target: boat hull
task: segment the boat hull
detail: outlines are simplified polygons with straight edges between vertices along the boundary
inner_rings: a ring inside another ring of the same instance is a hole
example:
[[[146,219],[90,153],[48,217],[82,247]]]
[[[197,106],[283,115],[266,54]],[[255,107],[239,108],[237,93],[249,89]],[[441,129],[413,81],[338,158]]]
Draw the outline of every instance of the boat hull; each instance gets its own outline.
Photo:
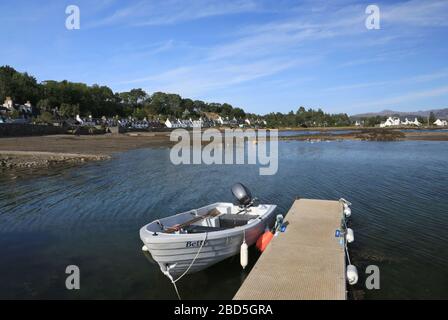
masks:
[[[244,238],[248,246],[255,244],[258,238],[265,232],[266,228],[272,228],[275,222],[275,206],[269,206],[269,209],[261,216],[252,222],[246,225],[220,231],[194,234],[166,234],[151,232],[145,226],[140,231],[140,236],[152,257],[159,265],[162,272],[166,275],[175,278],[187,272],[188,274],[200,271],[239,253]]]

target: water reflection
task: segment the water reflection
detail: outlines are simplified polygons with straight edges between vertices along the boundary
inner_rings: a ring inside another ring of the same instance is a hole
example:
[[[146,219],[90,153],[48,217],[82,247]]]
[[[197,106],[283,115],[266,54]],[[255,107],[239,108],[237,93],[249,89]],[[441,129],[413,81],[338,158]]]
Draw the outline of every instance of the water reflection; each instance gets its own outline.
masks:
[[[112,298],[175,299],[176,295],[170,283],[142,252],[138,232],[139,228],[154,219],[217,201],[232,201],[230,186],[237,181],[243,182],[264,202],[278,204],[278,213],[286,213],[295,197],[331,199],[345,197],[353,203],[353,227],[356,240],[352,247],[353,260],[361,269],[370,264],[377,264],[381,270],[381,290],[362,292],[366,298],[448,298],[447,288],[448,236],[446,232],[448,205],[447,169],[448,159],[448,144],[444,142],[409,141],[386,143],[348,141],[312,144],[298,141],[279,142],[279,170],[276,176],[259,176],[257,166],[240,165],[207,166],[203,165],[173,166],[169,160],[169,149],[144,149],[124,153],[109,161],[94,163],[66,170],[49,170],[45,175],[28,172],[2,172],[0,179],[0,266],[0,298],[93,298],[97,299]],[[232,298],[258,256],[256,250],[250,250],[250,268],[242,271],[237,256],[181,281],[179,288],[183,297],[189,299]],[[78,265],[82,271],[81,290],[74,293],[65,289],[65,267],[70,264]]]

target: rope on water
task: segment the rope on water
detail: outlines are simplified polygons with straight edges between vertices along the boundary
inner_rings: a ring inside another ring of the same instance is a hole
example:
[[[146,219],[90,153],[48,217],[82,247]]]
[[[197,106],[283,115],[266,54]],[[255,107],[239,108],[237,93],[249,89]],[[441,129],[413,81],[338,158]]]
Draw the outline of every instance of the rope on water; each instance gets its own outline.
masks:
[[[197,253],[196,254],[196,255],[184,273],[175,280],[172,277],[169,273],[169,271],[168,269],[167,274],[172,283],[174,287],[179,300],[182,300],[177,287],[176,282],[177,282],[185,276],[194,264],[199,255],[201,251],[204,246],[208,236],[208,233],[205,233],[205,236]]]
[[[348,250],[347,243],[345,243],[345,249],[349,265],[351,265],[350,256]]]

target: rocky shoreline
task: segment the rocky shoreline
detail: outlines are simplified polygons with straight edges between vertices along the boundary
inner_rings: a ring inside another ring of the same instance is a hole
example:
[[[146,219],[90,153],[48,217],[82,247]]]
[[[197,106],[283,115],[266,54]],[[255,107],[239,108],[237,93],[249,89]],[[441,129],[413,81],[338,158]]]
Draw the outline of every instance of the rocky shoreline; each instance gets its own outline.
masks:
[[[110,159],[113,154],[140,148],[164,148],[172,146],[169,136],[166,132],[154,133],[110,134],[98,136],[83,136],[79,137],[68,135],[41,136],[12,138],[0,138],[0,169],[29,168],[43,168],[60,165],[76,165],[91,161],[98,161]],[[441,141],[448,141],[448,131],[409,131],[401,132],[397,130],[375,129],[363,129],[350,132],[330,133],[323,130],[321,134],[282,136],[278,140],[318,141],[339,141],[343,140],[374,141],[402,141],[406,140]]]
[[[319,134],[305,135],[297,135],[283,136],[279,137],[279,140],[283,140],[290,141],[292,140],[318,142],[316,141],[340,141],[344,140],[363,141],[379,141],[383,142],[392,141],[448,141],[448,131],[444,132],[435,131],[404,131],[389,129],[383,129],[376,128],[372,129],[359,129],[349,133],[333,133],[329,134],[323,131]]]
[[[0,151],[0,168],[10,169],[21,168],[42,168],[60,165],[73,165],[80,164],[91,161],[100,161],[110,159],[110,156],[106,155],[97,155],[77,154],[65,153],[43,152],[12,151]]]

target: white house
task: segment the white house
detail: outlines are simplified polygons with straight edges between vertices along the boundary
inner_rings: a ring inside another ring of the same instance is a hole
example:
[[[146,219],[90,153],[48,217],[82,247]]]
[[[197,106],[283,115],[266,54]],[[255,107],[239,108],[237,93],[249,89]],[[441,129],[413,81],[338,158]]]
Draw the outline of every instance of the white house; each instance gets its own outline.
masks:
[[[32,105],[30,101],[28,101],[23,105],[30,110],[32,109]]]
[[[410,125],[420,126],[421,124],[416,117],[413,122],[410,123]]]
[[[437,119],[433,124],[437,126],[448,126],[448,122],[447,120],[443,120]]]
[[[81,125],[85,124],[84,123],[84,121],[80,118],[79,113],[77,116],[76,114],[75,120]]]
[[[173,125],[170,120],[169,117],[167,120],[166,118],[165,125],[167,128],[172,128],[173,126]]]
[[[10,97],[6,97],[6,99],[3,105],[3,107],[9,110],[9,111],[13,111],[14,107],[13,101]]]
[[[181,127],[181,123],[177,119],[173,119],[167,118],[167,120],[165,122],[165,126],[168,128],[179,128]]]
[[[220,125],[224,125],[226,122],[220,115],[216,120],[216,122]]]
[[[380,126],[381,128],[393,126],[399,126],[401,123],[400,119],[397,117],[389,117],[386,121],[380,124]]]
[[[381,128],[394,126],[407,126],[411,125],[416,126],[420,126],[421,124],[416,117],[414,120],[415,121],[411,121],[406,118],[405,121],[401,121],[399,117],[389,117],[386,121],[380,124],[380,126]]]
[[[193,126],[193,124],[191,120],[179,120],[181,119],[177,120],[179,125],[179,127],[184,128],[189,128]]]
[[[249,126],[251,126],[251,121],[249,119],[245,119],[245,123]]]
[[[409,118],[405,118],[405,121],[402,121],[401,124],[404,125],[410,125],[412,122],[407,119]]]
[[[199,128],[203,126],[203,123],[202,118],[199,118],[199,120],[192,120],[190,117],[190,121],[191,123],[193,128]]]

